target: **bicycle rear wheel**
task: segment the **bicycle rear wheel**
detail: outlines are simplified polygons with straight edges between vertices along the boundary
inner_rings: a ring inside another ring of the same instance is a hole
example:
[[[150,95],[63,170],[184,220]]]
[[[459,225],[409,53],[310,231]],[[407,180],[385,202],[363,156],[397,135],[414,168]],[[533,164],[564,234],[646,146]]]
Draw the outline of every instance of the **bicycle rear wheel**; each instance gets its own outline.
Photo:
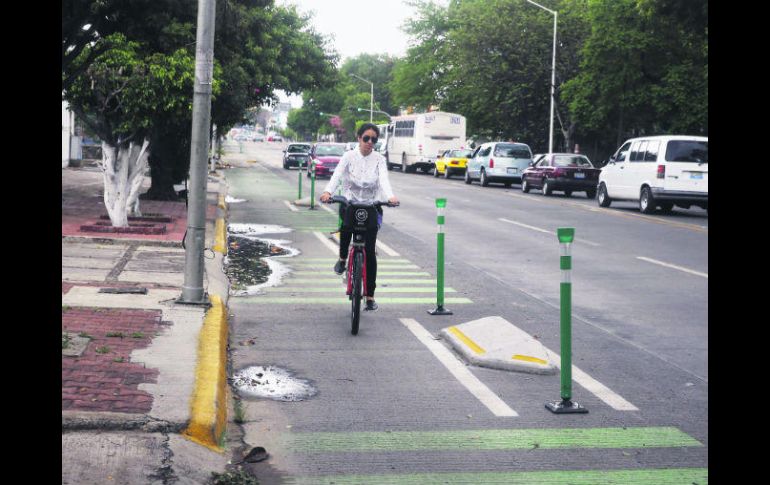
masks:
[[[353,335],[357,335],[359,327],[362,293],[362,288],[363,254],[359,252],[354,255],[353,263],[352,286],[352,297],[351,302],[352,306],[351,319],[351,331]]]

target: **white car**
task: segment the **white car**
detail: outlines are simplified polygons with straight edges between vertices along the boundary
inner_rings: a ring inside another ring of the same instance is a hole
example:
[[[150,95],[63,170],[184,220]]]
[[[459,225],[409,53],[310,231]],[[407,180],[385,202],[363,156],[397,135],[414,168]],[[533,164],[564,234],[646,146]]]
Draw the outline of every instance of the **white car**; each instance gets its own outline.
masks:
[[[597,200],[600,207],[608,207],[613,200],[633,200],[639,202],[639,208],[642,213],[653,213],[658,206],[664,211],[670,211],[674,205],[684,208],[689,208],[693,205],[708,210],[708,137],[667,135],[634,138],[625,142],[609,160],[600,173],[598,185]]]
[[[532,161],[532,153],[530,147],[523,143],[498,141],[486,143],[477,148],[472,156],[468,158],[467,167],[465,174],[465,184],[471,184],[473,180],[478,179],[481,185],[486,187],[491,182],[502,182],[506,187],[510,187],[512,183],[520,183],[522,179],[522,174]]]

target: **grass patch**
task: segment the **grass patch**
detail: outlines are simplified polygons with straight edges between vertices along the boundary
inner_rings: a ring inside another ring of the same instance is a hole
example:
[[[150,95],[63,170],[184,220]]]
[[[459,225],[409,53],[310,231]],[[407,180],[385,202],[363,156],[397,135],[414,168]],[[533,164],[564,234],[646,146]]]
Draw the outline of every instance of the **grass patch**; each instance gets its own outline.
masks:
[[[100,354],[104,354],[110,352],[110,348],[107,346],[104,346],[97,348],[95,351]]]
[[[106,337],[113,337],[124,338],[124,334],[121,332],[108,332],[107,334],[106,332]]]
[[[140,338],[144,338],[144,334],[141,332],[134,332],[131,334],[131,338],[135,338],[139,339]]]
[[[69,346],[71,339],[68,334],[64,333],[62,333],[62,349],[67,349]]]
[[[112,361],[117,363],[121,363],[125,362],[125,359],[122,357],[116,357],[118,358],[114,358]]]
[[[93,339],[93,336],[90,335],[85,332],[82,332],[78,333],[78,335],[79,337]]]
[[[244,423],[245,413],[241,399],[235,399],[233,404],[234,408],[234,422],[238,424]]]

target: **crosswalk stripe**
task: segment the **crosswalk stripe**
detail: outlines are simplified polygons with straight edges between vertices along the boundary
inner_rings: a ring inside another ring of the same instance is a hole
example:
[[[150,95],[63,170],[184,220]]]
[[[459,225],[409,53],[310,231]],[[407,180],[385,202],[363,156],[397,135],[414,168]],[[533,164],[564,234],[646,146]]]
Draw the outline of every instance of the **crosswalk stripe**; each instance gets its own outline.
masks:
[[[348,432],[289,433],[289,449],[298,452],[310,452],[318,450],[329,452],[358,451],[363,452],[478,450],[499,450],[532,449],[536,446],[540,449],[614,448],[687,447],[703,447],[702,443],[673,426],[644,427],[558,428],[488,429],[437,431]]]
[[[425,285],[436,285],[437,281],[434,279],[414,279],[400,278],[396,279],[378,278],[377,280],[378,288],[380,285],[393,284],[402,284]],[[318,278],[311,278],[307,277],[297,278],[293,278],[289,277],[284,280],[288,283],[306,283],[329,284],[341,284],[341,277],[331,278],[320,274]]]
[[[333,297],[302,297],[304,298],[291,297],[251,296],[238,297],[239,302],[259,304],[284,304],[299,305],[318,304],[347,305],[351,303],[343,293],[342,295]],[[437,299],[428,297],[376,297],[376,301],[380,304],[435,304]],[[470,304],[474,302],[468,298],[458,297],[449,297],[444,299],[445,303],[450,304]]]
[[[324,288],[314,287],[276,287],[269,290],[270,293],[279,292],[290,292],[301,293],[305,292],[312,293],[331,293],[344,291],[344,287],[341,285],[337,285],[334,287],[328,287]],[[379,283],[376,289],[376,294],[385,293],[435,293],[436,289],[432,287],[386,287]],[[456,293],[456,290],[449,288],[445,288],[445,293]]]
[[[300,477],[287,477],[283,483],[295,485],[313,484],[318,485],[345,485],[349,484],[364,485],[427,485],[440,484],[444,485],[465,484],[536,485],[585,485],[589,484],[614,485],[676,485],[691,484],[708,485],[708,468],[676,468],[669,469],[590,470],[506,472],[429,473],[377,475],[343,475]]]

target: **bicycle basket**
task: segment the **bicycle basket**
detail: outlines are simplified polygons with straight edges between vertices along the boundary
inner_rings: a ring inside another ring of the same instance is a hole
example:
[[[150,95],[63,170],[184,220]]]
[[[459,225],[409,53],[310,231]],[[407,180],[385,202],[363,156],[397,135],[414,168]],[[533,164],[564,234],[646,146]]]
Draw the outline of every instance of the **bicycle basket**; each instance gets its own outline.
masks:
[[[353,231],[358,232],[377,228],[377,211],[374,207],[368,206],[361,206],[351,205],[347,207],[346,212],[343,218],[343,230],[348,231]]]

